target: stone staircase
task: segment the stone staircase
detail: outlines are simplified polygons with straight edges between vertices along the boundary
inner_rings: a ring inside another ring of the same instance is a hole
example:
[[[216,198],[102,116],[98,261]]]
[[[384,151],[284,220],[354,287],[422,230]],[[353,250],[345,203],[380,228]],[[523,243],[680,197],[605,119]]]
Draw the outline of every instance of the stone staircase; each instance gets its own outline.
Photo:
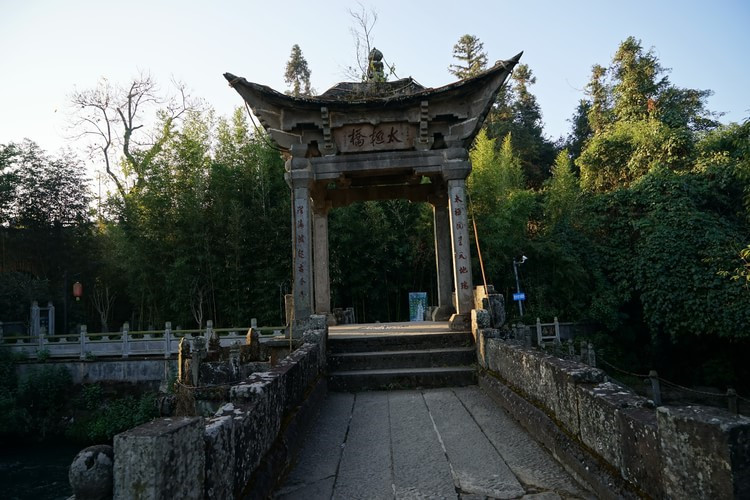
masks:
[[[353,392],[367,390],[404,389],[471,385],[477,383],[476,356],[471,333],[434,333],[424,334],[369,336],[328,336],[328,350],[329,390]]]

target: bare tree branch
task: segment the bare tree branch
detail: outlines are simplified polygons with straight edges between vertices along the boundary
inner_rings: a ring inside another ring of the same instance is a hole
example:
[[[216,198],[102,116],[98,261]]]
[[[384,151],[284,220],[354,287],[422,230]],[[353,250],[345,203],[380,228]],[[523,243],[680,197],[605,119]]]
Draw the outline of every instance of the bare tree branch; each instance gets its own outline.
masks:
[[[92,159],[98,158],[103,162],[105,171],[114,184],[122,200],[127,204],[127,195],[130,189],[142,185],[151,163],[172,135],[176,124],[185,112],[196,108],[196,104],[186,91],[184,84],[173,81],[175,95],[162,95],[152,77],[146,73],[141,73],[125,88],[113,86],[105,79],[100,80],[95,88],[72,93],[71,100],[74,110],[71,128],[74,132],[72,139],[86,139]],[[157,120],[161,123],[149,134],[150,125]],[[116,168],[122,158],[124,166]],[[144,140],[138,139],[142,135],[149,139]]]

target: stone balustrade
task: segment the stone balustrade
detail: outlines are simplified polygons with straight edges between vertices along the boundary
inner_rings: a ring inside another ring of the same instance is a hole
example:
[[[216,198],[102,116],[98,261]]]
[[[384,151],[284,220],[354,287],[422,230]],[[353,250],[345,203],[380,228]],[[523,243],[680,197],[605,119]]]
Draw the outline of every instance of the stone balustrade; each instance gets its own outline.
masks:
[[[14,352],[23,354],[32,359],[41,357],[56,358],[73,358],[86,359],[99,357],[162,356],[167,359],[178,353],[180,339],[184,337],[191,339],[197,337],[210,338],[214,332],[218,335],[222,347],[227,347],[238,341],[243,344],[249,327],[241,327],[218,329],[209,320],[205,329],[172,329],[171,322],[166,322],[164,330],[131,331],[128,322],[124,324],[120,331],[105,333],[94,333],[88,332],[86,325],[81,325],[78,335],[54,335],[8,336],[0,337],[0,344]],[[283,330],[283,326],[270,330],[279,335]]]

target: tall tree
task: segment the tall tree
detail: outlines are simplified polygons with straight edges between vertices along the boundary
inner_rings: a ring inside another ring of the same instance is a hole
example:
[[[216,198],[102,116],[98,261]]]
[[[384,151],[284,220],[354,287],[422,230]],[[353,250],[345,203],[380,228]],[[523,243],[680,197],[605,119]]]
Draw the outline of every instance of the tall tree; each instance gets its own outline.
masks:
[[[651,49],[644,51],[639,40],[630,37],[621,43],[608,70],[598,64],[593,67],[591,81],[587,87],[589,98],[588,122],[593,133],[576,162],[581,171],[582,186],[588,190],[604,191],[628,185],[647,173],[651,168],[661,165],[674,170],[689,169],[696,158],[695,145],[699,134],[716,126],[714,115],[705,109],[705,101],[711,92],[678,88],[670,83],[665,71]]]
[[[290,58],[286,66],[284,78],[287,85],[291,86],[290,94],[295,97],[311,95],[311,87],[310,80],[311,72],[299,46],[300,45],[294,44],[291,50]]]
[[[101,160],[108,176],[115,186],[123,202],[127,203],[127,195],[132,188],[139,188],[148,176],[152,161],[172,135],[179,120],[188,110],[196,108],[197,104],[187,93],[184,85],[177,83],[173,94],[165,96],[160,93],[156,82],[148,74],[141,74],[124,87],[113,85],[106,79],[102,79],[95,88],[74,92],[71,97],[73,108],[73,119],[72,128],[76,138],[84,139],[93,159]],[[149,114],[158,112],[158,120],[154,120]],[[152,129],[149,125],[155,121],[157,126]]]
[[[609,89],[605,80],[607,69],[599,64],[595,64],[592,68],[592,73],[590,82],[586,85],[586,92],[589,97],[587,116],[590,128],[594,132],[599,132],[612,122],[612,117],[611,90]]]
[[[554,160],[555,154],[554,145],[544,136],[541,109],[530,87],[536,83],[536,78],[528,65],[518,64],[511,76],[511,84],[500,91],[488,121],[487,127],[490,135],[497,138],[504,138],[510,134],[512,139],[513,147],[520,160],[527,181],[531,187],[541,188],[543,182],[549,175],[549,170]]]
[[[612,71],[614,79],[612,90],[614,105],[613,111],[617,119],[629,121],[640,120],[647,118],[653,109],[654,103],[658,98],[663,89],[669,85],[668,79],[664,74],[664,70],[652,50],[644,53],[640,41],[631,36],[621,43],[613,59]]]
[[[483,49],[483,43],[475,35],[465,34],[459,38],[458,42],[453,46],[453,57],[458,60],[458,64],[451,64],[447,70],[459,79],[469,78],[475,76],[485,69],[487,65],[487,56]]]
[[[552,226],[567,218],[575,216],[576,208],[580,193],[579,182],[572,169],[572,163],[567,149],[563,149],[558,155],[552,170],[552,177],[546,182],[545,216],[546,222]]]
[[[572,123],[572,128],[570,133],[565,140],[565,149],[567,149],[571,158],[575,159],[579,157],[586,143],[593,134],[588,115],[591,109],[591,102],[585,99],[580,99],[578,105],[574,113],[573,117],[568,120]]]

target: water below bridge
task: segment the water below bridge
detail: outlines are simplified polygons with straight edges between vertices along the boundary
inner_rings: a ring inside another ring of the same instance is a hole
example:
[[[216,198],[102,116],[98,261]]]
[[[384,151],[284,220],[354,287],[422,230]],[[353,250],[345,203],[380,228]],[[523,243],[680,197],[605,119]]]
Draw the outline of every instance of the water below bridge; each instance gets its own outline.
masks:
[[[592,494],[563,469],[557,461],[475,384],[464,387],[356,392],[330,392],[310,428],[294,466],[274,496],[281,499],[382,499],[427,498],[480,499],[488,498],[563,499],[593,498]],[[406,324],[358,325],[331,328],[330,338],[364,336],[445,333],[447,324]]]

